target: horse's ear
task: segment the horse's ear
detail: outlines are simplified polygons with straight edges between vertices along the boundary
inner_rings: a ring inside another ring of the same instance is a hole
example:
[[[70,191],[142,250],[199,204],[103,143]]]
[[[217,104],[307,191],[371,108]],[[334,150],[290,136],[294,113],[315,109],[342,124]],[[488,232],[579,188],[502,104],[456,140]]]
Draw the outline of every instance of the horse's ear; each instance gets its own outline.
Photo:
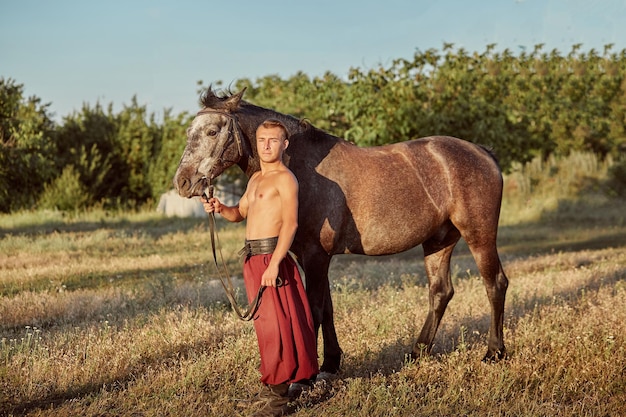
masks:
[[[225,103],[226,107],[231,112],[238,110],[239,104],[247,88],[248,87],[244,87],[239,93],[234,94],[230,97],[228,99]]]

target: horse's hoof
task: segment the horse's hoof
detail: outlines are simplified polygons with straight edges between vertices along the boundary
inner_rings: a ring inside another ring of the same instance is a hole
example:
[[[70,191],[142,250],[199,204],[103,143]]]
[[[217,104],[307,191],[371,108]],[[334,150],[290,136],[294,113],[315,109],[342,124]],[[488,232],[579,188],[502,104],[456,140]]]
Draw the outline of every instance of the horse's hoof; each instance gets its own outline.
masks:
[[[483,363],[496,363],[502,360],[504,360],[508,359],[508,355],[506,351],[507,350],[503,348],[501,349],[496,351],[490,352],[492,351],[488,351],[484,358],[482,360]]]
[[[421,343],[416,343],[411,353],[410,354],[410,359],[413,361],[417,361],[424,357],[429,356],[430,352],[430,348],[427,344]]]
[[[321,371],[316,377],[316,382],[325,381],[331,381],[338,378],[337,374],[328,372]]]

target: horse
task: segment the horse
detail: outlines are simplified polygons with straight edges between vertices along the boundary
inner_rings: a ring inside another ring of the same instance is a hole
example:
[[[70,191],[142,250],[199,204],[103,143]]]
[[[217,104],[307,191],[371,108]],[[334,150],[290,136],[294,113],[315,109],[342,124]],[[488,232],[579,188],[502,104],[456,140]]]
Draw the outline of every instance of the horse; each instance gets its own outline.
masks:
[[[361,147],[315,127],[308,121],[243,101],[244,89],[237,93],[213,91],[210,86],[200,97],[201,107],[187,131],[187,142],[173,181],[176,189],[182,197],[201,196],[212,180],[236,163],[248,177],[260,169],[255,137],[256,128],[266,119],[278,119],[288,128],[290,138],[283,160],[299,181],[298,228],[291,249],[304,271],[307,295],[317,336],[321,326],[323,342],[323,362],[319,371],[334,374],[339,371],[342,353],[335,329],[328,273],[331,258],[338,254],[386,255],[400,253],[422,244],[429,289],[429,311],[411,353],[413,359],[430,352],[440,322],[454,291],[451,279],[450,262],[454,247],[462,237],[467,244],[483,279],[491,309],[491,317],[485,361],[497,361],[507,357],[503,336],[504,305],[508,282],[497,251],[496,241],[503,186],[502,172],[494,155],[485,147],[451,136],[429,136],[381,146]]]

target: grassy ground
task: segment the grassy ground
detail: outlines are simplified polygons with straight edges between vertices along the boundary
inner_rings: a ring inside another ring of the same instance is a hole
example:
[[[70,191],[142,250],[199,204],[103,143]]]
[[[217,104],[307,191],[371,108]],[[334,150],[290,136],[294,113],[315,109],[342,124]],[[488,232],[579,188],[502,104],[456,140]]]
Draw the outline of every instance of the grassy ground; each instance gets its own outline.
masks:
[[[490,318],[486,295],[472,258],[462,243],[453,255],[453,280],[456,292],[437,335],[432,355],[411,363],[405,359],[427,313],[427,284],[419,248],[394,256],[375,258],[347,255],[335,257],[330,269],[337,330],[344,353],[343,370],[332,383],[328,397],[316,391],[304,398],[295,416],[423,416],[429,415],[592,416],[625,415],[626,407],[626,227],[623,200],[596,199],[561,200],[550,210],[520,210],[505,206],[499,239],[502,258],[510,283],[506,307],[505,340],[511,359],[497,364],[482,364]],[[50,212],[0,216],[0,416],[215,416],[246,415],[234,407],[238,399],[250,397],[258,391],[258,353],[252,325],[238,321],[230,310],[210,260],[207,222],[196,220],[164,219],[146,212],[125,217],[94,213],[69,217]],[[241,226],[220,224],[220,237],[233,274],[240,274],[235,254],[244,235]]]

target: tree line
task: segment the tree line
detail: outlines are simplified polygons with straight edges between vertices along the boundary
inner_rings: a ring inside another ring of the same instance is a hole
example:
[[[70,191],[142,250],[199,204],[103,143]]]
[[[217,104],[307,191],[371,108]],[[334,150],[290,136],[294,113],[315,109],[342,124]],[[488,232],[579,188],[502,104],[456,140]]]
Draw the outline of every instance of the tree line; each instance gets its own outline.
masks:
[[[315,126],[362,146],[382,145],[430,135],[451,135],[492,147],[506,171],[515,162],[523,163],[539,156],[566,155],[573,151],[590,151],[602,156],[619,157],[626,149],[626,49],[617,52],[608,44],[601,53],[595,50],[584,51],[576,44],[566,56],[556,50],[546,51],[539,44],[530,52],[497,51],[494,45],[488,45],[483,52],[470,53],[451,44],[444,44],[442,50],[416,51],[411,59],[399,58],[390,64],[369,69],[351,68],[344,80],[330,71],[319,77],[311,77],[301,72],[285,79],[270,75],[255,80],[241,79],[234,83],[233,92],[247,87],[245,99],[255,104],[310,120]],[[110,106],[84,104],[81,110],[67,116],[59,123],[52,122],[47,105],[37,97],[24,97],[24,87],[15,80],[0,78],[0,213],[37,207],[70,210],[92,207],[131,209],[152,203],[169,188],[186,140],[185,131],[194,116],[184,112],[176,115],[166,108],[160,121],[134,98],[116,114]]]

